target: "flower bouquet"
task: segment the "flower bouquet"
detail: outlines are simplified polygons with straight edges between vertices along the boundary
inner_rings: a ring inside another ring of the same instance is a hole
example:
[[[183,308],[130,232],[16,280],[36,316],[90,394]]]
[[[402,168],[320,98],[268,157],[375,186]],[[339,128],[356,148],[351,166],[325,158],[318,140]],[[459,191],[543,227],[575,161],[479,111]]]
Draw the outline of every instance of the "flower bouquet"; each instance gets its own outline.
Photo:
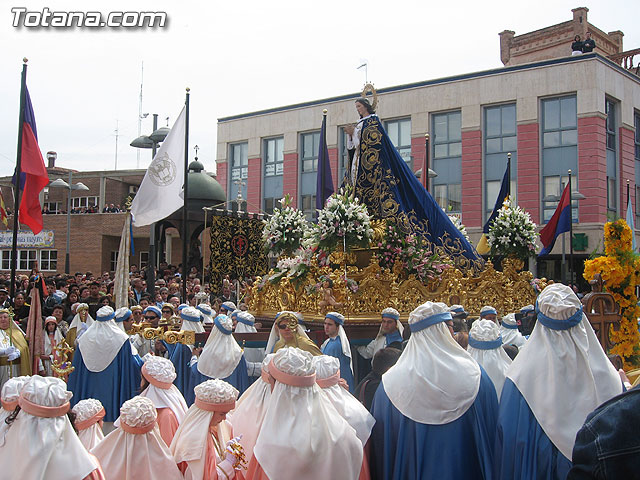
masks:
[[[488,237],[488,243],[490,247],[490,255],[495,256],[514,257],[523,260],[536,253],[536,247],[535,243],[538,236],[536,229],[536,225],[531,219],[529,213],[508,200],[498,212],[497,216],[490,227]]]
[[[264,225],[262,237],[265,248],[268,252],[275,256],[282,254],[290,255],[299,248],[301,247],[305,232],[308,228],[306,219],[303,212],[291,206],[291,197],[287,194],[284,198],[280,200],[281,208],[275,209],[273,215],[268,219],[264,221]]]
[[[359,247],[364,248],[368,246],[373,235],[370,218],[365,205],[361,204],[357,197],[353,197],[342,189],[338,192],[333,194],[327,201],[324,209],[319,211],[317,222],[313,227],[313,234],[316,246],[323,251],[328,252],[344,247],[348,248]]]

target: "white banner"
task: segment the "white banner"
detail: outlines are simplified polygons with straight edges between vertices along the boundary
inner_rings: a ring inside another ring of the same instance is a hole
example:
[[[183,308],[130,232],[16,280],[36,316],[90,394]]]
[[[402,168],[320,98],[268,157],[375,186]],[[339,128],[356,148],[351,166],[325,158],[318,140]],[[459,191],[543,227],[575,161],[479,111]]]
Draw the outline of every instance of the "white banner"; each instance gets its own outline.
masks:
[[[54,248],[54,232],[51,230],[42,230],[40,233],[36,234],[30,231],[19,231],[17,237],[18,248]],[[0,231],[0,248],[11,248],[13,240],[13,231],[9,230]]]

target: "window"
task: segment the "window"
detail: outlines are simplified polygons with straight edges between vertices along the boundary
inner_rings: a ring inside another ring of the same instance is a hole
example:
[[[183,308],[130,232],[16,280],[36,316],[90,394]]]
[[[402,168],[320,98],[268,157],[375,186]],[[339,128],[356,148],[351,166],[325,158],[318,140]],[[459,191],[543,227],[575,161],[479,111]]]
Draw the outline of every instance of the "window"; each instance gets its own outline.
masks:
[[[37,250],[19,250],[18,253],[19,254],[18,259],[18,270],[25,270],[23,271],[30,270],[37,266]]]
[[[634,113],[635,135],[634,139],[635,147],[635,175],[636,195],[635,199],[636,201],[636,205],[635,212],[636,216],[640,216],[640,210],[637,208],[640,204],[640,141],[640,113],[636,112]]]
[[[45,271],[53,271],[57,270],[57,250],[40,250],[40,270]]]
[[[247,195],[248,161],[248,142],[243,142],[245,143],[232,144],[230,148],[230,169],[228,195],[229,200],[237,198],[239,184],[241,185],[241,193],[243,197],[246,201]],[[244,181],[244,185],[240,184]]]
[[[447,213],[456,212],[461,212],[461,184],[453,184],[449,185],[443,184],[434,185],[434,194],[436,201]]]
[[[349,174],[348,170],[349,166],[349,156],[347,148],[347,135],[343,127],[341,127],[339,137],[341,142],[340,145],[340,151],[338,171],[338,185],[335,187],[338,187],[342,184],[345,177]]]
[[[544,215],[544,221],[545,223],[549,221],[558,205],[561,196],[568,182],[568,175],[562,176],[547,176],[543,178],[545,196],[543,199],[543,205],[545,206]],[[577,200],[573,200],[572,219],[575,224],[578,220],[578,214],[577,209],[578,205]],[[572,190],[576,192],[575,179],[572,176]]]
[[[148,264],[149,258],[149,252],[147,251],[141,251],[140,254],[140,258],[139,263],[140,269],[146,268]]]
[[[273,214],[274,209],[276,205],[276,199],[272,197],[268,198],[264,198],[264,212],[270,215]]]
[[[51,214],[53,214],[62,213],[60,209],[60,202],[44,202],[43,207],[43,212],[47,212]]]
[[[432,167],[438,175],[433,180],[435,198],[439,205],[449,213],[461,213],[461,113],[457,111],[433,115],[432,128],[433,134],[432,153]]]
[[[11,250],[4,250],[2,251],[1,262],[1,270],[10,270],[11,268]]]
[[[312,133],[306,133],[301,135],[301,172],[316,172],[317,170],[319,148],[320,136],[320,132],[314,132]]]
[[[635,137],[634,141],[635,145],[635,159],[640,162],[640,113],[635,112],[634,116],[635,132]]]
[[[72,209],[86,208],[92,206],[98,206],[99,200],[99,196],[89,196],[85,197],[72,197]]]
[[[544,100],[543,103],[543,148],[557,147],[565,145],[577,145],[577,109],[575,96]]]
[[[305,215],[308,221],[312,221],[315,214],[316,208],[316,195],[303,195],[301,198],[302,210]]]
[[[508,153],[511,153],[511,173],[510,198],[517,202],[517,148],[516,125],[516,104],[511,104],[487,107],[484,110],[484,151],[485,193],[485,208],[487,219],[493,210],[501,185],[507,163]]]
[[[557,207],[560,196],[568,179],[568,170],[572,169],[572,190],[578,190],[577,135],[577,104],[575,95],[567,96],[550,98],[542,100],[541,105],[542,117],[541,121],[542,139],[542,219],[543,223],[548,222]],[[578,215],[577,201],[573,201],[573,221],[577,223]],[[558,198],[553,200],[554,196]]]
[[[110,271],[115,271],[117,267],[117,263],[119,251],[112,251],[110,255]]]
[[[411,168],[413,168],[413,163],[411,155],[411,119],[401,119],[386,122],[386,130],[392,142],[404,160],[409,166]]]
[[[616,170],[617,152],[616,143],[617,145],[617,125],[616,110],[617,104],[608,97],[605,101],[605,111],[607,116],[606,121],[606,148],[607,170],[607,208],[613,211],[617,211],[617,190],[616,186],[617,174]]]
[[[283,175],[283,137],[265,140],[265,176]]]
[[[264,158],[264,173],[262,197],[263,197],[263,210],[269,214],[273,213],[273,209],[278,206],[276,202],[283,196],[283,180],[284,158],[283,149],[284,145],[284,141],[283,137],[264,140],[263,144],[264,150],[263,154]]]

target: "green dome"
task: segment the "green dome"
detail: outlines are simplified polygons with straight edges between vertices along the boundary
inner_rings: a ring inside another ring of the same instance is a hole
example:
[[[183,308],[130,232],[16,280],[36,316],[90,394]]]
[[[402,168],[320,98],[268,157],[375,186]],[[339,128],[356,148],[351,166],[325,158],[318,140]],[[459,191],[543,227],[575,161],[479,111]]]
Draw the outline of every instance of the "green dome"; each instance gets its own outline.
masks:
[[[188,194],[190,205],[196,206],[203,202],[203,207],[226,202],[226,194],[219,182],[209,175],[204,172],[204,166],[200,161],[196,160],[189,163],[188,174]]]

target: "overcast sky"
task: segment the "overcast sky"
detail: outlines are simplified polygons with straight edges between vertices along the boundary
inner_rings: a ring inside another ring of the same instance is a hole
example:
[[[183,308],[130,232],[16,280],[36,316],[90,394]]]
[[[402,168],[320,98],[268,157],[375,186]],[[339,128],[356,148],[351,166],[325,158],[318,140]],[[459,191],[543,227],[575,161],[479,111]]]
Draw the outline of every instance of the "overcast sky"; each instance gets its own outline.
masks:
[[[185,87],[191,87],[190,146],[198,144],[206,170],[215,171],[216,122],[219,117],[359,91],[364,83],[364,71],[355,69],[365,58],[368,62],[368,77],[378,88],[452,75],[501,67],[498,32],[509,28],[520,34],[572,19],[571,9],[582,5],[575,0],[440,2],[402,0],[357,2],[327,0],[321,1],[158,1],[129,0],[125,1],[57,0],[46,2],[4,0],[0,9],[0,175],[10,175],[15,164],[22,57],[29,58],[28,84],[36,116],[40,147],[44,155],[50,149],[58,152],[57,165],[82,170],[111,170],[115,167],[116,128],[118,124],[117,168],[137,168],[136,150],[128,145],[138,134],[138,110],[142,61],[144,65],[143,113],[158,113],[161,126],[169,116],[172,125],[184,102]],[[166,11],[169,25],[159,29],[12,28],[14,5],[38,12],[44,7],[59,11]],[[588,21],[604,31],[623,30],[625,51],[640,47],[637,0],[590,1]],[[142,150],[140,168],[146,168],[151,160],[150,150]],[[152,132],[151,115],[142,122],[142,133]]]

